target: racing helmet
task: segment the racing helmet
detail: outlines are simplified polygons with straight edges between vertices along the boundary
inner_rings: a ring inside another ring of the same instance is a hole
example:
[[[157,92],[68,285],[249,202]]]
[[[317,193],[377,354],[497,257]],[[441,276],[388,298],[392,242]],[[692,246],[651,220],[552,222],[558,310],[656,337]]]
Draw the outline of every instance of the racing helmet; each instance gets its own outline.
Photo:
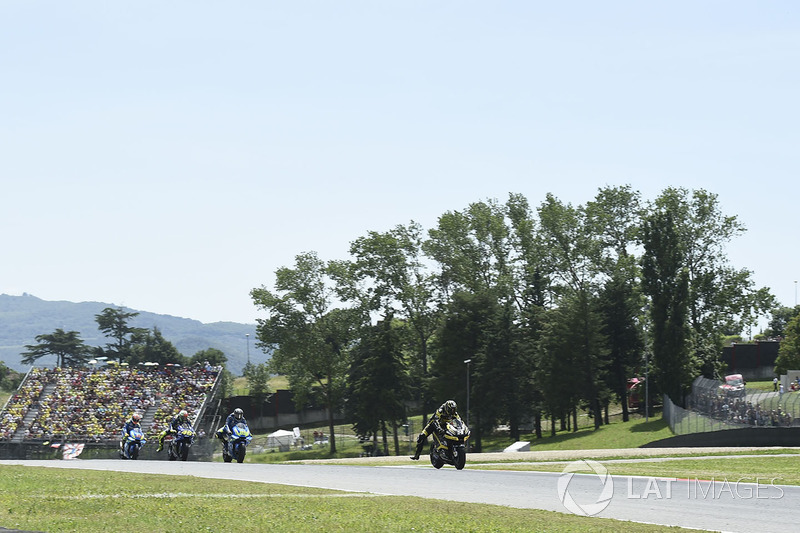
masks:
[[[181,410],[178,415],[180,419],[186,420],[187,418],[188,420],[188,412],[185,410]]]
[[[243,410],[240,408],[236,408],[233,412],[234,418],[238,420],[241,420],[243,417]]]
[[[451,417],[455,415],[457,411],[457,403],[453,400],[447,400],[443,405],[443,414],[448,417]]]
[[[142,418],[140,414],[138,413],[134,413],[131,417],[132,421],[136,423],[140,422],[141,418]]]

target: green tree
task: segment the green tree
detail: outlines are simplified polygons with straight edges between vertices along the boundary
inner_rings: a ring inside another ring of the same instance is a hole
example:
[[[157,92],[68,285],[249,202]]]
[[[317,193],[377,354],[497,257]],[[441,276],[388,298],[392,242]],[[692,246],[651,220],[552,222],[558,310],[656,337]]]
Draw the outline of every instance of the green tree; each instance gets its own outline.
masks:
[[[127,312],[120,308],[106,308],[99,314],[95,315],[95,319],[98,325],[99,330],[114,341],[107,344],[105,354],[111,358],[116,358],[120,363],[128,361],[131,356],[131,348],[141,337],[147,330],[130,326],[129,322],[140,314],[137,312]]]
[[[691,336],[688,323],[689,305],[689,276],[683,262],[685,254],[671,211],[657,211],[645,219],[642,236],[645,252],[642,258],[643,292],[650,298],[651,348],[653,355],[653,376],[662,393],[667,394],[674,403],[681,405],[693,379],[699,372],[699,364],[691,355]]]
[[[784,329],[784,337],[780,344],[778,357],[776,358],[774,371],[776,375],[782,375],[786,374],[788,370],[795,370],[800,369],[800,313],[789,320]]]
[[[248,362],[242,375],[247,379],[249,388],[249,395],[255,398],[259,406],[261,416],[263,416],[263,406],[269,395],[273,392],[269,384],[271,375],[267,363],[261,363],[256,365]]]
[[[492,201],[471,203],[465,210],[449,212],[439,218],[438,226],[429,232],[430,237],[423,246],[427,254],[440,264],[440,286],[443,294],[452,294],[452,305],[448,310],[446,331],[456,338],[460,334],[474,343],[469,353],[454,354],[446,342],[438,343],[441,357],[455,366],[448,370],[446,364],[437,364],[440,386],[447,382],[447,372],[464,373],[464,359],[474,359],[475,385],[470,391],[470,405],[474,411],[475,443],[479,449],[482,431],[501,418],[508,421],[513,436],[518,433],[523,411],[530,411],[516,384],[523,381],[530,383],[526,377],[515,375],[513,382],[488,378],[499,370],[493,367],[501,364],[503,370],[531,368],[523,358],[531,356],[515,342],[523,299],[519,292],[519,272],[529,272],[515,267],[515,246],[529,236],[517,230],[529,221],[525,218],[525,204],[516,196],[509,200],[517,209],[512,220],[508,206]],[[491,312],[484,316],[472,306],[473,302],[483,300]],[[487,347],[488,338],[494,339],[498,344]],[[462,377],[453,383],[465,383]],[[464,316],[452,316],[465,311]],[[441,391],[434,389],[431,395]],[[468,331],[472,327],[480,330]]]
[[[350,252],[354,259],[351,270],[352,276],[349,285],[366,280],[369,284],[362,290],[352,290],[349,300],[366,302],[366,307],[371,311],[378,311],[384,314],[390,313],[398,318],[407,331],[410,350],[417,362],[411,369],[412,376],[423,383],[427,378],[429,369],[429,344],[440,320],[439,299],[435,283],[435,274],[430,272],[423,257],[423,231],[420,225],[412,221],[409,225],[399,225],[387,232],[371,232],[351,243]]]
[[[66,332],[59,327],[51,334],[38,335],[34,338],[38,344],[34,345],[26,345],[27,351],[22,353],[21,364],[31,365],[44,356],[56,355],[56,363],[57,367],[80,366],[86,365],[92,350],[81,340],[79,332],[75,331]]]
[[[271,372],[287,376],[298,402],[304,403],[312,393],[317,392],[328,410],[331,453],[336,453],[334,414],[342,405],[347,373],[350,366],[350,348],[366,319],[360,309],[333,307],[333,298],[335,291],[328,266],[314,252],[297,255],[294,268],[282,267],[276,270],[275,292],[263,287],[251,290],[251,297],[258,308],[268,312],[267,319],[257,319],[257,336],[261,347],[274,350],[269,366]]]
[[[504,383],[491,382],[487,379],[481,379],[480,384],[476,383],[480,374],[472,371],[470,393],[470,412],[467,412],[466,382],[468,369],[475,369],[479,364],[486,370],[490,365],[486,360],[486,346],[493,317],[500,311],[496,296],[486,291],[476,294],[466,291],[457,291],[452,297],[445,311],[441,326],[435,338],[437,356],[431,365],[432,389],[437,392],[440,403],[447,399],[454,399],[460,407],[462,415],[468,416],[472,427],[472,444],[477,452],[481,450],[483,434],[491,431],[496,424],[497,412],[488,400],[493,387],[503,388]],[[467,359],[472,360],[469,367],[464,363]]]
[[[606,338],[609,351],[608,370],[608,381],[609,387],[622,407],[623,421],[629,421],[627,382],[641,358],[644,347],[641,332],[636,319],[641,309],[637,288],[631,278],[622,273],[609,279],[605,285],[600,296],[600,309],[603,324],[602,331]]]
[[[134,343],[129,346],[129,354],[128,362],[132,365],[148,362],[152,362],[164,365],[169,363],[185,365],[189,362],[188,358],[184,357],[171,342],[164,338],[159,328],[154,327],[152,331],[148,330],[138,330]]]
[[[564,204],[549,194],[539,209],[541,229],[549,254],[548,258],[554,278],[560,283],[553,288],[556,294],[555,302],[559,307],[566,306],[568,313],[554,315],[560,319],[564,319],[574,326],[570,344],[564,348],[573,351],[569,358],[577,363],[575,368],[576,382],[580,384],[580,398],[586,402],[594,419],[595,429],[603,423],[602,408],[608,400],[605,376],[608,355],[602,333],[602,324],[597,313],[597,296],[599,281],[603,272],[602,256],[603,248],[601,240],[594,234],[585,210]],[[559,379],[555,375],[548,379]],[[573,416],[576,406],[572,406]]]
[[[790,320],[800,315],[800,306],[790,307],[782,306],[774,309],[765,335],[775,338],[780,338],[784,336],[786,326]]]
[[[722,214],[717,195],[701,189],[692,191],[682,188],[666,188],[650,207],[653,212],[669,212],[672,216],[674,231],[682,252],[680,266],[686,269],[688,281],[688,324],[692,330],[692,356],[700,362],[700,372],[710,378],[717,378],[723,365],[718,361],[722,350],[721,340],[723,335],[737,333],[754,325],[758,317],[767,314],[775,305],[775,299],[766,288],[755,288],[751,272],[745,269],[736,269],[731,266],[725,251],[726,244],[736,237],[744,233],[745,229],[737,217]]]
[[[548,255],[542,241],[543,236],[526,198],[519,194],[510,194],[506,204],[506,211],[510,227],[510,242],[512,249],[512,278],[514,282],[513,295],[518,308],[518,316],[514,322],[518,330],[514,347],[518,354],[517,374],[521,387],[517,403],[532,411],[534,430],[537,438],[542,438],[542,428],[541,423],[544,406],[541,388],[537,380],[541,376],[536,367],[536,348],[541,339],[543,327],[543,319],[552,294],[552,273],[548,268]]]
[[[214,348],[208,348],[208,349],[197,351],[190,359],[190,364],[204,364],[207,362],[213,366],[225,366],[227,359],[225,353],[218,349]]]
[[[272,391],[269,384],[269,380],[271,376],[268,367],[267,363],[262,363],[255,365],[251,365],[243,374],[245,378],[247,378],[250,394],[262,402]]]
[[[604,281],[600,293],[600,310],[603,324],[602,331],[607,338],[609,351],[608,368],[608,386],[622,406],[623,421],[629,421],[627,394],[627,381],[643,352],[643,343],[640,317],[642,304],[640,284],[636,258],[631,255],[631,250],[636,246],[641,228],[641,205],[639,193],[632,190],[630,186],[600,188],[595,198],[586,204],[585,211],[588,231],[601,243],[599,262]]]
[[[374,450],[378,448],[377,440],[379,432],[382,437],[384,454],[388,455],[387,423],[391,427],[394,438],[394,447],[396,456],[400,454],[398,435],[398,425],[406,418],[405,401],[409,398],[407,371],[401,349],[401,340],[396,325],[390,314],[373,326],[367,329],[358,344],[354,349],[348,381],[347,402],[346,412],[353,425],[356,434],[364,438],[372,437]]]
[[[23,374],[12,369],[5,365],[4,361],[0,361],[0,388],[7,391],[11,391],[18,388],[24,376]]]

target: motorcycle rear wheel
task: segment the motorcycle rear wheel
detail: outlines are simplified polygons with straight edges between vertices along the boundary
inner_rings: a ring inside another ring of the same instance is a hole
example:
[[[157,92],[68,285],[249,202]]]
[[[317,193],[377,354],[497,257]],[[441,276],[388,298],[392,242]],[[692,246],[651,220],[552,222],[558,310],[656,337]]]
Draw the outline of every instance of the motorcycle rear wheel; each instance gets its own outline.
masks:
[[[441,469],[444,464],[443,460],[439,457],[438,453],[436,452],[432,449],[430,453],[430,460],[433,467],[437,469]]]

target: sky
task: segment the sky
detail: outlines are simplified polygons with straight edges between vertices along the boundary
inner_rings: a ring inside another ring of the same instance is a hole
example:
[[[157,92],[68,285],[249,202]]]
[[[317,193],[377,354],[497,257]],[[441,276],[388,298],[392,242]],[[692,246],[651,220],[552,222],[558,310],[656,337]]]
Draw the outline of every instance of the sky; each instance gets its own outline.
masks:
[[[225,321],[252,323],[266,315],[252,304],[250,289],[273,286],[275,269],[293,265],[296,254],[315,250],[322,259],[346,259],[350,243],[370,231],[385,231],[413,220],[429,230],[446,211],[461,210],[474,202],[523,194],[535,208],[550,194],[576,206],[591,200],[601,187],[629,185],[651,201],[667,186],[717,193],[723,214],[736,215],[748,230],[726,247],[733,267],[751,269],[757,287],[769,287],[782,305],[795,305],[800,254],[797,238],[800,154],[800,3],[793,1],[554,2],[548,1],[337,1],[139,2],[2,0],[0,12],[0,294],[31,294],[45,300],[96,301],[208,322]]]

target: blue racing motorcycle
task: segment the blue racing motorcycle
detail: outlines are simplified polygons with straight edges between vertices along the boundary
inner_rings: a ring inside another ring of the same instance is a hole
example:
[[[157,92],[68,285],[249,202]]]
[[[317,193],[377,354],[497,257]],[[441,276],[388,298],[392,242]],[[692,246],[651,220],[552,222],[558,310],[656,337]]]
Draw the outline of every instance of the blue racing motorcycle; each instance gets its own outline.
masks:
[[[125,436],[120,453],[121,458],[126,459],[134,460],[138,459],[139,454],[142,447],[145,444],[146,440],[141,429],[137,427],[133,427]]]
[[[223,460],[227,463],[231,462],[235,459],[238,463],[242,463],[245,457],[246,452],[246,448],[252,439],[252,436],[248,427],[244,422],[239,422],[232,428],[232,432],[227,437],[227,442],[223,444]]]

